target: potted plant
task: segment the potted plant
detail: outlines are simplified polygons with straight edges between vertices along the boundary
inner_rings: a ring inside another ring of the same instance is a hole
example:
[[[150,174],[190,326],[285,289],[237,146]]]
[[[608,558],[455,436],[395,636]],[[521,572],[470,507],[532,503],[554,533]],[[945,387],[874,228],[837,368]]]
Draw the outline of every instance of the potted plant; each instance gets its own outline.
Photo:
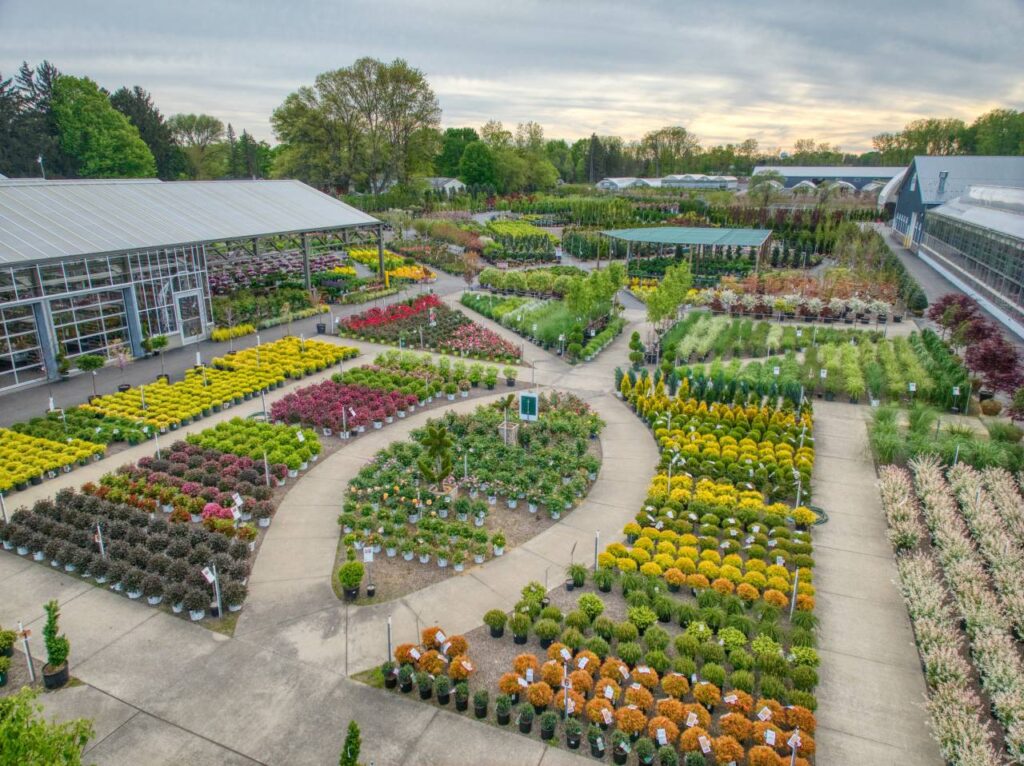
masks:
[[[582,726],[579,720],[574,717],[570,717],[565,721],[564,728],[566,738],[566,742],[568,749],[573,750],[579,749],[581,743],[582,731]]]
[[[6,686],[11,663],[11,658],[6,656],[0,656],[0,687]]]
[[[503,370],[503,374],[505,378],[508,387],[515,387],[517,372],[515,368],[510,366],[506,366]]]
[[[521,613],[515,613],[509,621],[509,627],[513,634],[514,643],[522,645],[526,643],[528,635],[532,622],[528,614]]]
[[[0,657],[13,657],[13,646],[17,637],[16,631],[8,630],[0,629]]]
[[[187,592],[183,601],[184,606],[189,612],[190,620],[197,621],[204,619],[206,610],[209,605],[210,601],[208,594],[204,590],[197,588],[193,588]]]
[[[483,620],[486,625],[490,628],[490,634],[492,638],[501,638],[504,633],[505,626],[508,620],[506,613],[499,609],[492,609],[485,613]]]
[[[491,541],[493,553],[495,557],[503,555],[506,544],[507,543],[505,535],[500,531],[492,536]]]
[[[510,721],[513,698],[507,694],[501,694],[496,698],[495,707],[496,718],[499,725],[508,725]]]
[[[45,689],[55,689],[64,686],[69,680],[68,658],[70,649],[69,640],[64,636],[59,634],[59,623],[60,609],[57,600],[51,600],[44,605],[47,617],[43,630],[44,642],[47,654],[47,662],[43,668],[43,677]]]
[[[473,695],[474,711],[475,717],[478,719],[486,718],[489,704],[489,695],[487,689],[480,689]]]
[[[670,745],[666,745],[658,749],[658,760],[659,766],[679,766],[679,756],[674,746]],[[694,760],[699,759],[695,766],[700,766],[707,763],[703,756],[695,752],[687,753],[687,758],[694,757]]]
[[[400,691],[403,693],[410,693],[413,687],[414,673],[412,665],[402,665],[398,672],[398,679]]]
[[[420,671],[415,674],[415,682],[418,689],[421,700],[427,700],[431,698],[433,690],[433,680],[429,673]]]
[[[122,581],[125,590],[129,598],[134,600],[140,598],[143,594],[143,583],[145,579],[145,573],[140,569],[133,567],[128,570]]]
[[[635,744],[635,750],[640,764],[647,766],[653,763],[655,755],[657,751],[656,746],[650,738],[646,737],[641,737]]]
[[[164,596],[171,605],[173,613],[180,614],[184,609],[184,600],[187,590],[185,584],[180,582],[176,582],[169,585],[165,588]]]
[[[614,571],[609,568],[601,567],[594,572],[593,579],[600,592],[607,593],[611,591],[615,578]]]
[[[352,560],[347,562],[341,566],[338,576],[344,592],[344,597],[348,600],[355,600],[358,596],[360,587],[364,574],[364,565],[360,562]]]
[[[623,731],[617,730],[612,733],[611,738],[613,749],[613,762],[619,766],[624,766],[627,762],[628,756],[631,750],[629,735]]]
[[[533,720],[535,713],[534,708],[530,703],[526,702],[517,707],[517,720],[520,733],[529,734],[532,729]]]
[[[143,595],[147,598],[147,603],[151,606],[156,606],[161,602],[164,594],[163,580],[154,573],[145,577],[142,584]]]
[[[468,683],[463,680],[455,685],[455,702],[456,710],[460,712],[465,712],[468,708],[469,690]]]
[[[236,612],[240,610],[247,595],[247,586],[236,580],[232,580],[227,583],[223,590],[223,598],[230,612]]]
[[[395,661],[387,660],[380,667],[382,677],[384,682],[385,688],[389,689],[393,689],[397,687],[398,680],[397,675],[397,667]]]
[[[587,733],[587,737],[592,756],[599,759],[604,757],[605,750],[604,735],[602,730],[597,724],[591,724],[588,728]]]
[[[577,563],[573,563],[566,570],[567,577],[566,584],[566,588],[571,591],[575,588],[582,588],[585,584],[588,569],[583,564]]]
[[[547,711],[540,716],[540,725],[541,729],[540,738],[543,740],[550,740],[554,739],[556,726],[558,721],[558,714],[551,711]]]
[[[553,641],[561,632],[561,626],[555,620],[541,618],[533,626],[534,632],[539,639],[541,648],[546,649],[550,646]]]
[[[450,702],[451,688],[451,679],[446,675],[437,675],[434,681],[434,690],[437,700],[440,705],[446,705]]]

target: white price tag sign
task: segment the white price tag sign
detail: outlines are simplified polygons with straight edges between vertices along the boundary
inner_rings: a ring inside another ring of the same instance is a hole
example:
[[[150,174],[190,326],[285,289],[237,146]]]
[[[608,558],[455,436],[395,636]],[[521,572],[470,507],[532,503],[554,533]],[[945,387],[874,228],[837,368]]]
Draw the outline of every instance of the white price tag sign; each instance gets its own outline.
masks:
[[[737,695],[733,694],[729,694],[724,697],[723,700],[726,704],[731,704],[729,705],[735,704],[738,700]]]
[[[529,684],[527,680],[521,677],[517,679],[517,681],[518,685],[523,688],[527,688]]]
[[[953,396],[960,396],[960,387],[958,386],[954,386],[952,390]]]
[[[577,663],[579,669],[585,669],[589,661],[589,658],[584,656],[579,659]]]
[[[916,392],[917,388],[916,382],[909,382],[908,385],[908,389],[911,393]]]
[[[802,741],[800,737],[798,732],[795,731],[787,741],[787,744],[793,749],[798,749],[802,745]]]
[[[828,373],[827,369],[823,368],[820,371],[820,378],[823,380],[827,378]]]
[[[212,571],[209,567],[204,567],[201,571],[203,576],[209,584],[213,583],[215,578]]]
[[[232,516],[235,521],[238,521],[241,517],[241,513],[238,506],[232,507]]]
[[[568,649],[563,647],[560,651],[560,654],[564,661],[569,662],[572,657],[571,653]]]
[[[363,547],[363,563],[373,563],[373,552],[372,547],[367,545]]]
[[[443,632],[439,630],[435,634],[435,643],[442,644],[446,641],[446,637]]]
[[[771,710],[766,706],[759,710],[757,714],[758,719],[764,722],[770,720],[772,716]]]
[[[779,376],[780,374],[780,367],[778,366],[774,366],[773,369],[773,375],[775,376]]]
[[[533,683],[534,679],[534,672],[532,668],[526,668],[526,679],[528,683]]]
[[[602,718],[606,724],[611,724],[613,719],[610,711],[606,708],[602,708]]]
[[[300,443],[304,443],[305,441],[305,437],[302,431],[300,430],[301,431],[297,431],[297,438]]]
[[[767,729],[765,732],[765,743],[771,746],[774,746],[776,742],[776,736],[775,731],[771,729]]]
[[[421,658],[421,654],[417,648],[412,648],[409,653],[415,660],[419,660]]]
[[[664,746],[668,744],[668,742],[665,729],[659,727],[656,731],[656,739],[660,746]]]
[[[244,502],[240,494],[236,492],[232,496],[233,502],[236,507],[242,507]]]
[[[613,688],[609,685],[610,686],[605,686],[604,693],[604,697],[609,700],[612,700],[614,697],[614,692]]]
[[[699,735],[698,740],[699,744],[703,753],[707,754],[711,752],[711,746],[709,741],[707,737],[703,735]]]
[[[686,727],[691,728],[697,725],[698,721],[698,717],[695,712],[690,712],[686,719]]]

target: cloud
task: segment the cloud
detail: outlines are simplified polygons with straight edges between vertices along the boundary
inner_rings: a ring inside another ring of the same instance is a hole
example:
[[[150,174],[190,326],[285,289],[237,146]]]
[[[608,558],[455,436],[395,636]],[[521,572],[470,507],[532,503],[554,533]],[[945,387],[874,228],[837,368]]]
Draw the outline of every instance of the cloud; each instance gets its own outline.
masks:
[[[868,149],[871,136],[923,116],[956,116],[969,119],[994,106],[1024,108],[1019,39],[1024,39],[1024,14],[1016,0],[970,0],[952,5],[916,0],[810,4],[791,0],[766,3],[746,0],[701,4],[664,0],[635,0],[631,2],[560,0],[480,3],[476,0],[294,0],[290,2],[186,0],[161,4],[108,0],[104,2],[0,0],[0,72],[10,73],[22,60],[50,59],[64,71],[91,76],[108,89],[137,83],[150,90],[164,113],[205,111],[270,140],[269,113],[295,88],[310,83],[319,72],[348,65],[360,56],[402,57],[425,72],[438,95],[447,125],[479,124],[493,117],[509,124],[532,119],[544,124],[547,135],[574,139],[594,132],[634,138],[665,124],[683,124],[709,144],[755,137],[765,146],[789,146],[798,137],[814,137],[854,150]]]

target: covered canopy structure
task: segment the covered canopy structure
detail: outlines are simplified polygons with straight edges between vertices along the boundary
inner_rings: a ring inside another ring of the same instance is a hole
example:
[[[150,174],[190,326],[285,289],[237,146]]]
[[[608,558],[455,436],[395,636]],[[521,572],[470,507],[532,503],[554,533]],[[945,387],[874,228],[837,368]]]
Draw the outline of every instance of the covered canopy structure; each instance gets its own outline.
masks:
[[[773,230],[767,229],[742,229],[699,227],[651,227],[610,230],[601,231],[603,235],[613,240],[627,242],[626,256],[627,260],[632,256],[634,244],[665,246],[682,246],[688,250],[692,267],[695,254],[698,258],[708,254],[715,255],[719,249],[726,248],[741,249],[755,253],[755,269],[759,269],[760,259],[769,252]]]
[[[383,271],[382,223],[371,216],[297,181],[197,181],[163,182],[154,179],[50,181],[38,179],[0,179],[0,390],[58,377],[62,361],[73,367],[78,357],[88,354],[110,357],[127,346],[132,356],[142,355],[145,338],[163,334],[171,347],[193,343],[209,336],[213,323],[210,265],[261,259],[271,264],[289,255],[301,258],[303,283],[311,286],[311,261],[315,252],[340,252],[356,245],[377,247],[379,270]]]

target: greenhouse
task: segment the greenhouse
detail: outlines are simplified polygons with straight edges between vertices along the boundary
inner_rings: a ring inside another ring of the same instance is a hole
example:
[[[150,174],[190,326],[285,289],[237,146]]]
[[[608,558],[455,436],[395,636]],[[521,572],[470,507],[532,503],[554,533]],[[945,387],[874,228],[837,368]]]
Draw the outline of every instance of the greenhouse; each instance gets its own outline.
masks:
[[[652,227],[611,230],[606,230],[601,233],[612,241],[612,249],[619,258],[623,256],[628,260],[632,257],[676,255],[688,255],[692,266],[694,260],[707,256],[714,257],[722,253],[754,255],[755,271],[759,268],[761,259],[770,253],[772,233],[771,229],[746,229],[695,227]]]
[[[85,353],[109,357],[142,355],[145,338],[163,334],[171,347],[193,343],[207,337],[213,325],[208,267],[213,258],[255,263],[300,252],[309,285],[309,259],[316,253],[343,249],[350,244],[380,244],[381,224],[376,219],[297,181],[162,182],[154,180],[120,181],[47,181],[34,179],[0,181],[0,390],[57,377]]]
[[[927,212],[925,219],[925,233],[919,249],[920,256],[956,284],[989,305],[993,313],[1019,334],[1024,333],[1024,189],[972,186],[965,195]]]

